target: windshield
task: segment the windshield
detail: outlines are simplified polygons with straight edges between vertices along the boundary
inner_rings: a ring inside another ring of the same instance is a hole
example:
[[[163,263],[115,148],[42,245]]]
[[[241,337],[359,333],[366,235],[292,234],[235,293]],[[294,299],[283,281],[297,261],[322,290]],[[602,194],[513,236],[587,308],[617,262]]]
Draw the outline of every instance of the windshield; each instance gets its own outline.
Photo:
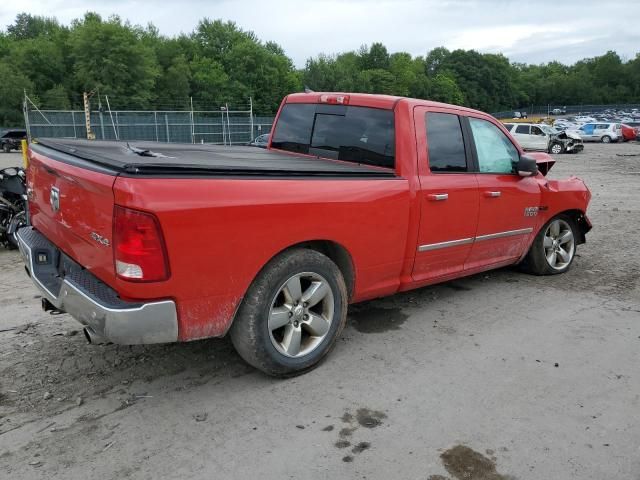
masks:
[[[393,168],[395,164],[395,143],[393,111],[365,107],[319,104],[286,104],[281,111],[271,143],[272,148],[350,162]]]
[[[560,131],[550,126],[540,124],[539,126],[542,130],[544,133],[551,134],[556,134],[560,133]]]

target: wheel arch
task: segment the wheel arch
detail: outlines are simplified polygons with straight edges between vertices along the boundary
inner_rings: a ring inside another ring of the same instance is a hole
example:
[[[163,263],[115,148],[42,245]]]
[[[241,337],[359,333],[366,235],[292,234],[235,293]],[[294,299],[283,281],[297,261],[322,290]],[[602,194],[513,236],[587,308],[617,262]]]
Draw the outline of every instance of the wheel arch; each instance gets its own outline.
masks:
[[[296,248],[305,248],[317,251],[325,255],[335,263],[342,274],[347,288],[348,298],[351,299],[353,295],[355,287],[355,269],[352,257],[348,250],[344,246],[337,242],[331,240],[321,239],[316,240],[310,240],[297,243],[283,249],[275,254],[269,261],[287,251]]]
[[[552,219],[560,215],[565,215],[572,219],[575,223],[578,229],[578,236],[576,244],[578,245],[586,243],[586,234],[590,231],[592,227],[584,211],[579,209],[568,209],[556,212],[546,220],[545,224],[540,227],[541,229]]]
[[[352,299],[355,288],[355,267],[350,253],[343,245],[333,240],[320,239],[302,241],[288,246],[278,251],[268,258],[251,279],[246,288],[247,291],[272,260],[273,260],[287,251],[298,248],[305,248],[314,250],[325,255],[334,262],[342,274],[344,278],[348,296],[348,300]],[[244,301],[245,290],[243,296],[237,304],[232,315],[227,322],[226,327],[222,335],[226,335],[236,320],[238,312]]]

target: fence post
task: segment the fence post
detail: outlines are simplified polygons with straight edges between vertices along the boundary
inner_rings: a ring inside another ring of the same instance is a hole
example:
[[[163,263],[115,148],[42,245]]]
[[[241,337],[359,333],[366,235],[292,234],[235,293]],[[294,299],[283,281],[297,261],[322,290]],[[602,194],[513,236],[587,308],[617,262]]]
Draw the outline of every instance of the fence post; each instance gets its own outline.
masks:
[[[192,144],[195,144],[195,133],[194,122],[194,118],[193,101],[191,96],[190,99],[190,104],[191,110],[190,114],[191,118],[191,130]]]
[[[159,142],[158,132],[157,115],[157,111],[154,111],[154,122],[155,130],[156,142]]]
[[[72,121],[74,134],[74,138],[78,139],[77,138],[77,134],[75,120],[75,112],[73,111],[71,111],[72,117]]]
[[[253,116],[252,101],[252,97],[249,97],[250,109],[250,135],[249,142],[252,142],[254,137],[254,123]]]
[[[166,133],[166,142],[169,143],[170,141],[170,137],[169,139],[170,134],[169,133],[169,128],[168,115],[169,114],[165,113],[165,117]]]
[[[24,89],[24,93],[23,112],[25,121],[25,125],[27,133],[27,138],[30,144],[32,138],[31,135],[29,116],[29,111],[28,107],[26,89]]]

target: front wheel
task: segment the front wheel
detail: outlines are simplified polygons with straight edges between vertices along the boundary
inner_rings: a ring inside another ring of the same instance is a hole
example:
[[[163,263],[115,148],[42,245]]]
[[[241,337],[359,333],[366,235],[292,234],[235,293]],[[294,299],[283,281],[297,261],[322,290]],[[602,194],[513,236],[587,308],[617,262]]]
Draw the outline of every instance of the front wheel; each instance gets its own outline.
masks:
[[[568,271],[575,257],[576,248],[577,228],[575,222],[571,217],[561,214],[551,219],[540,231],[535,238],[522,265],[527,272],[537,275],[550,275],[562,273]]]
[[[550,153],[555,154],[562,154],[564,149],[562,144],[560,143],[554,142],[551,146],[549,150]]]
[[[231,340],[240,356],[251,365],[272,376],[292,376],[312,369],[324,358],[334,345],[346,322],[348,298],[344,279],[338,267],[325,255],[310,249],[296,248],[283,253],[268,263],[249,288],[230,331]]]
[[[5,143],[4,145],[3,143],[2,150],[6,153],[10,153],[11,149],[11,146],[9,144]]]

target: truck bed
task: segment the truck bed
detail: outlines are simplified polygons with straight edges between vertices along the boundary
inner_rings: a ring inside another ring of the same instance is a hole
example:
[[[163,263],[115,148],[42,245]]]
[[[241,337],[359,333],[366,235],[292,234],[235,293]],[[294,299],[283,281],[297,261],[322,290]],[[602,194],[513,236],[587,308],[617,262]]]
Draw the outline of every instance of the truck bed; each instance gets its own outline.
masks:
[[[158,175],[162,176],[185,175],[240,176],[311,176],[334,177],[338,176],[355,177],[395,177],[395,172],[389,169],[317,157],[284,153],[246,146],[226,146],[199,144],[173,144],[157,142],[131,141],[94,141],[73,139],[43,138],[30,146],[35,151],[46,155],[51,158],[64,161],[63,157],[72,156],[98,165],[124,175],[135,176]],[[57,157],[56,152],[63,154]]]

